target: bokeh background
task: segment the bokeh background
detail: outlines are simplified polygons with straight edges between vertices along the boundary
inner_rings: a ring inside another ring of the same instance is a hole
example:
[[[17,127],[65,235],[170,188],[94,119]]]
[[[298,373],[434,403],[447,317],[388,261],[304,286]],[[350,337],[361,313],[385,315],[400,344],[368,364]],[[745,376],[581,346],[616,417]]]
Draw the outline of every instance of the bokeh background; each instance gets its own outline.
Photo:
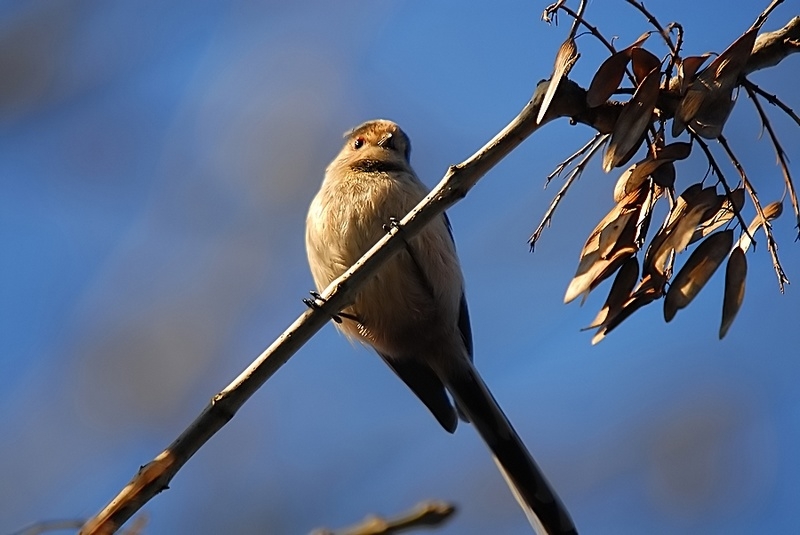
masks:
[[[483,144],[518,112],[539,80],[548,76],[569,20],[554,28],[538,21],[545,2],[342,2],[172,1],[102,2],[41,0],[0,3],[0,330],[0,533],[9,533],[36,521],[90,516],[107,503],[135,472],[175,438],[197,413],[304,309],[301,299],[312,286],[302,243],[305,211],[345,130],[369,118],[397,120],[412,137],[414,167],[429,185]],[[590,129],[561,121],[532,136],[450,211],[468,285],[478,366],[585,534],[800,533],[800,354],[798,346],[800,307],[796,284],[780,295],[763,239],[749,259],[750,271],[744,307],[726,340],[717,341],[722,291],[722,273],[670,325],[663,323],[660,304],[641,310],[596,347],[583,331],[603,302],[606,284],[582,306],[561,304],[585,237],[610,207],[614,180],[594,163],[566,199],[533,255],[525,243],[559,185],[543,190],[544,178],[557,163],[590,138]],[[329,325],[293,358],[145,509],[147,534],[306,533],[314,528],[347,526],[369,513],[395,514],[428,497],[455,501],[461,512],[440,534],[528,533],[527,525],[473,429],[465,425],[450,437],[371,352],[351,345]],[[686,31],[686,52],[721,51],[746,29],[767,2],[675,1],[650,5],[664,23],[679,19]],[[782,176],[745,94],[725,130],[766,203],[782,196]],[[623,47],[649,28],[643,17],[619,1],[592,3],[586,16]],[[800,58],[790,57],[780,66],[752,77],[799,109]],[[790,214],[774,224],[789,279],[800,280],[800,248]],[[606,52],[588,35],[578,40],[582,56],[572,76],[586,86]],[[790,156],[800,161],[797,126],[771,106],[767,108]],[[699,154],[677,166],[682,187],[704,178],[707,165]],[[798,12],[791,1],[774,14],[767,29],[777,29]]]

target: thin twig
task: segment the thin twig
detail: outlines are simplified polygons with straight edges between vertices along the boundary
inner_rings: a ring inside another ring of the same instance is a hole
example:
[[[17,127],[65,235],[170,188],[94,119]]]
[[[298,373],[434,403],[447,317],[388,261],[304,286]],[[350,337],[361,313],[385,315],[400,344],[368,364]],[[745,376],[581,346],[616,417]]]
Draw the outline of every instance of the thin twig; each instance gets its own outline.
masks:
[[[311,535],[389,535],[417,528],[438,526],[449,520],[456,511],[456,507],[450,503],[439,501],[427,501],[416,505],[412,510],[392,518],[386,519],[376,515],[370,515],[361,523],[340,530],[332,531],[323,528],[312,531]]]
[[[558,176],[574,161],[582,155],[594,145],[602,134],[596,133],[591,140],[566,159],[559,164],[546,178],[545,189],[553,179]]]
[[[726,152],[732,163],[739,173],[742,181],[748,193],[756,208],[757,214],[761,218],[764,231],[767,238],[767,247],[772,259],[774,269],[778,279],[780,292],[784,293],[785,286],[789,281],[783,269],[777,254],[777,244],[772,233],[771,225],[768,219],[765,215],[756,192],[746,174],[743,167],[727,142],[726,138],[720,134],[717,139]]]
[[[578,17],[582,19],[585,11],[586,4],[586,0],[580,0],[580,1],[577,13],[577,18],[573,20],[573,23],[570,30],[569,36],[574,39],[576,37],[579,24]]]
[[[658,32],[661,35],[673,56],[677,55],[680,49],[673,43],[670,35],[659,22],[654,15],[651,14],[645,7],[643,2],[632,0],[626,0],[627,3],[631,5],[639,11],[646,17],[648,21]]]
[[[581,175],[591,158],[604,143],[611,134],[597,134],[592,141],[593,145],[581,160],[568,175],[564,183],[551,202],[540,223],[529,239],[530,250],[533,251],[537,242],[541,235],[545,227],[549,225],[556,209],[572,184]]]
[[[576,12],[564,4],[564,0],[562,0],[554,4],[553,4],[546,9],[545,13],[555,14],[557,10],[561,10],[568,14],[573,20],[578,22],[582,25],[609,50],[611,54],[617,52],[612,43],[607,40],[602,34],[597,27],[587,22],[585,18],[580,14]]]
[[[778,107],[800,126],[800,117],[787,105],[777,97],[777,95],[769,93],[745,77],[742,82],[742,84],[746,89],[750,89],[767,100],[771,104]]]
[[[773,10],[785,0],[773,0],[769,6],[759,15],[754,23],[750,28],[755,28],[760,29],[766,21]]]
[[[798,200],[797,195],[789,169],[786,155],[772,126],[759,100],[757,95],[752,88],[745,86],[745,89],[751,99],[772,142],[784,179],[787,190],[794,209],[796,221],[796,227],[798,230],[798,235],[795,240],[800,239],[800,205],[798,205]]]
[[[64,531],[68,530],[73,531],[80,528],[86,520],[68,519],[63,520],[49,520],[37,522],[11,534],[12,535],[39,535],[50,532],[59,531]]]
[[[672,22],[664,28],[653,14],[644,6],[644,2],[638,2],[634,0],[625,0],[643,14],[648,21],[657,31],[661,35],[669,50],[670,54],[670,58],[667,66],[665,70],[665,76],[666,84],[672,77],[672,73],[681,50],[683,42],[683,28],[681,24],[677,22]],[[673,43],[671,36],[671,29],[676,29],[676,42]]]
[[[693,141],[699,145],[705,154],[711,168],[725,191],[726,196],[734,210],[734,213],[741,227],[751,240],[754,245],[756,244],[754,237],[749,233],[748,226],[741,214],[740,210],[736,210],[735,204],[732,197],[732,191],[722,171],[708,145],[701,137],[690,131]]]
[[[667,31],[670,33],[674,29],[676,33],[676,39],[674,47],[674,52],[670,52],[670,58],[666,69],[665,70],[665,83],[668,84],[673,75],[673,70],[679,57],[683,44],[683,39],[684,33],[683,26],[677,22],[671,22],[667,27]]]

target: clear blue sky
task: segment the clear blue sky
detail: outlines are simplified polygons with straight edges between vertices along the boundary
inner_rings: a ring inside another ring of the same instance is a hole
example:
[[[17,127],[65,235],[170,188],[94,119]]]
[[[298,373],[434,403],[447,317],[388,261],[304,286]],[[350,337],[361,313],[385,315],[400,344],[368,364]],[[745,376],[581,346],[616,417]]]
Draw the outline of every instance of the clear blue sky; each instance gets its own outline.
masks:
[[[0,2],[0,293],[0,534],[41,519],[88,517],[106,504],[136,471],[176,437],[198,412],[304,309],[301,299],[312,286],[303,248],[304,212],[347,128],[380,116],[398,121],[413,140],[412,164],[430,185],[500,130],[527,101],[537,81],[548,76],[569,22],[551,28],[538,20],[546,2],[92,2]],[[597,347],[580,328],[589,323],[604,300],[605,285],[582,306],[561,304],[586,236],[611,206],[615,178],[593,164],[563,204],[533,255],[525,243],[559,184],[543,191],[544,178],[557,163],[589,139],[590,129],[561,122],[539,131],[495,169],[450,213],[467,281],[478,366],[585,534],[800,533],[800,418],[800,355],[798,348],[800,253],[790,215],[775,222],[782,260],[792,284],[781,296],[763,242],[748,256],[750,271],[743,310],[725,341],[717,341],[723,277],[717,276],[690,307],[664,325],[660,303],[639,312]],[[527,533],[527,525],[473,429],[465,425],[449,436],[371,351],[352,346],[329,325],[292,359],[145,509],[148,534],[306,533],[313,528],[349,526],[369,513],[395,514],[428,497],[458,502],[462,512],[440,534]],[[719,52],[744,31],[767,2],[648,2],[663,22],[682,21],[687,53]],[[781,174],[744,93],[725,131],[767,203],[782,195]],[[650,27],[620,0],[591,3],[586,16],[624,47]],[[797,108],[798,56],[752,78]],[[586,86],[606,52],[589,36],[582,36],[574,79]],[[775,109],[767,108],[791,158],[800,160],[799,129]],[[704,178],[707,164],[698,155],[678,165],[679,189]],[[774,13],[767,29],[780,27],[797,13],[793,2]]]

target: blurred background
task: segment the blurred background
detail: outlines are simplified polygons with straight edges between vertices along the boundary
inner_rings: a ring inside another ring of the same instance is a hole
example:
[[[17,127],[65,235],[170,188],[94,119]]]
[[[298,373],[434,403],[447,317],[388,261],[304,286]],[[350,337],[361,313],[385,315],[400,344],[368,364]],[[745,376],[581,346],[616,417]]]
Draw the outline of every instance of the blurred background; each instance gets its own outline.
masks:
[[[209,401],[305,309],[301,300],[312,287],[303,244],[305,211],[345,130],[371,117],[393,118],[412,138],[414,167],[430,186],[500,130],[528,100],[538,80],[547,77],[570,20],[554,28],[538,20],[546,2],[339,2],[175,1],[99,2],[0,2],[0,310],[0,533],[10,533],[38,520],[90,517],[107,503],[138,469],[171,442]],[[611,192],[617,174],[603,175],[598,158],[571,191],[532,255],[525,243],[561,182],[543,191],[545,175],[593,134],[588,128],[560,121],[535,134],[487,176],[450,214],[467,281],[478,367],[585,534],[800,533],[800,405],[798,340],[800,252],[789,204],[774,230],[791,284],[781,296],[763,240],[751,255],[745,304],[726,340],[717,341],[722,299],[722,272],[667,326],[660,303],[641,310],[596,347],[582,331],[605,300],[606,283],[582,306],[561,304],[585,238],[612,205]],[[449,436],[371,351],[353,346],[328,325],[288,363],[144,510],[147,534],[300,533],[352,524],[370,513],[393,515],[428,497],[454,501],[461,511],[440,534],[528,533],[527,524],[473,429],[465,425]],[[684,24],[686,54],[721,51],[747,28],[767,2],[679,1],[651,6],[664,24],[675,19]],[[784,188],[772,147],[761,135],[759,119],[743,92],[725,131],[766,203],[781,197]],[[642,16],[620,1],[590,4],[586,17],[623,47],[650,28]],[[791,57],[778,67],[752,77],[798,110],[799,57]],[[586,86],[607,52],[586,34],[573,78]],[[791,158],[800,160],[799,128],[774,107],[766,108]],[[706,176],[706,161],[698,154],[677,165],[679,190]],[[776,30],[796,14],[796,4],[776,10],[766,28]],[[665,53],[655,36],[649,48]]]

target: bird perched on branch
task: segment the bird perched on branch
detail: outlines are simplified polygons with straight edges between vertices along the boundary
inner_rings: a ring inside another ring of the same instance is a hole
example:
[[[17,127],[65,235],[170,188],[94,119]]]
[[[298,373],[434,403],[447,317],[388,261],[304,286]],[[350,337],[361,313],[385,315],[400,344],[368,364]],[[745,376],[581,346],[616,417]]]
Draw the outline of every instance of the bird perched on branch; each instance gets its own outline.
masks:
[[[575,533],[571,519],[473,365],[473,347],[462,273],[447,217],[443,214],[430,222],[416,237],[407,240],[406,247],[386,262],[358,293],[351,304],[342,310],[337,325],[347,336],[370,345],[426,406],[446,431],[455,432],[459,417],[472,423],[491,451],[500,470],[537,533]],[[306,244],[310,268],[317,287],[320,292],[348,269],[386,233],[386,226],[407,214],[426,196],[427,190],[410,166],[410,142],[405,133],[392,121],[374,120],[362,124],[347,134],[344,146],[328,167],[320,190],[312,201],[307,217]]]

